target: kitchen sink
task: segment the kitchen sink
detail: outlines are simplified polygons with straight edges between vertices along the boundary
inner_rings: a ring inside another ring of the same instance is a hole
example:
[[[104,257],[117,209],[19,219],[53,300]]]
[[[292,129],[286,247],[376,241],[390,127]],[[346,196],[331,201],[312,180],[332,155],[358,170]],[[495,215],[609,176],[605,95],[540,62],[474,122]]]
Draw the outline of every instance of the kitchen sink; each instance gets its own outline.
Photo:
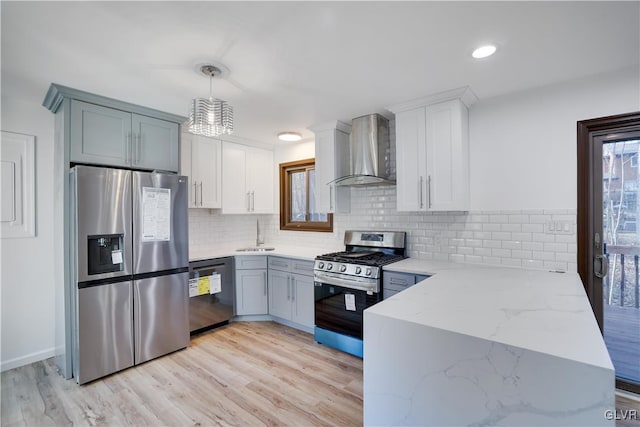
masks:
[[[244,248],[236,249],[236,251],[241,252],[261,252],[272,251],[276,249],[273,247],[248,247]]]

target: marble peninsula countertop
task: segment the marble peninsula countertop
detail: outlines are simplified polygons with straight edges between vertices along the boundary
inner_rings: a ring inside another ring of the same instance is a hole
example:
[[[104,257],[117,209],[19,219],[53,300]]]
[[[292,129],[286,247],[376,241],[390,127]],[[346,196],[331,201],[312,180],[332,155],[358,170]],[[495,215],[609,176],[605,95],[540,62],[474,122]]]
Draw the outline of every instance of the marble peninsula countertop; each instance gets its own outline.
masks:
[[[581,281],[576,272],[562,273],[433,261],[416,259],[406,259],[386,266],[385,270],[433,276],[367,309],[369,313],[440,329],[547,354],[609,369],[614,369]]]

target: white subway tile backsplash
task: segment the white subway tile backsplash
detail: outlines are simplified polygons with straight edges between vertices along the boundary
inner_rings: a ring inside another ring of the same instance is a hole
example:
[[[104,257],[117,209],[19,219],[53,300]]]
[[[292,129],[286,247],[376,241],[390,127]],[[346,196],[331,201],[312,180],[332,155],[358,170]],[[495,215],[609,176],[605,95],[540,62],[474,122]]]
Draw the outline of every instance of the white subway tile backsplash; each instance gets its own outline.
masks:
[[[575,272],[576,250],[575,225],[572,234],[545,233],[545,224],[553,219],[575,223],[576,210],[546,210],[542,209],[457,212],[397,212],[396,207],[396,187],[365,187],[351,189],[351,214],[334,214],[334,231],[330,233],[296,232],[279,230],[279,215],[221,215],[217,210],[189,210],[190,249],[194,251],[218,245],[246,245],[255,243],[255,220],[259,219],[266,244],[303,244],[311,246],[342,247],[345,229],[378,229],[407,231],[407,252],[410,257],[448,261],[517,266],[525,268],[568,269]]]

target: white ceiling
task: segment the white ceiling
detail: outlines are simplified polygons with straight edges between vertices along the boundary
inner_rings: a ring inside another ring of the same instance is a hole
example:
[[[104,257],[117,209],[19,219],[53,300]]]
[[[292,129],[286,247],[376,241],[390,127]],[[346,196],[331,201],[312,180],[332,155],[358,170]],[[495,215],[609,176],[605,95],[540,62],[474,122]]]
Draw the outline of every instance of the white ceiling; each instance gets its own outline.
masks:
[[[1,2],[2,36],[2,91],[6,96],[29,92],[43,98],[48,85],[52,82],[186,116],[190,98],[208,95],[208,79],[196,73],[196,64],[216,60],[231,70],[226,80],[214,80],[214,96],[229,101],[235,108],[237,136],[275,145],[277,132],[290,129],[312,139],[308,126],[335,119],[348,122],[354,117],[376,111],[390,117],[384,106],[469,84],[480,99],[639,65],[640,50],[640,2],[172,2]],[[484,60],[471,60],[471,50],[485,41],[499,44],[498,54]]]

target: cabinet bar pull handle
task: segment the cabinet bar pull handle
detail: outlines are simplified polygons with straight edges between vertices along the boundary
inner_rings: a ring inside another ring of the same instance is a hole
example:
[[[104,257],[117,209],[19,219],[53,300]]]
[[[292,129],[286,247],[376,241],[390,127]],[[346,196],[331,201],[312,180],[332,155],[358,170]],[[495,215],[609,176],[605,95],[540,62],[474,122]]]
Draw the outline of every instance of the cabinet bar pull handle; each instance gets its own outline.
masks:
[[[420,208],[422,208],[424,207],[423,200],[423,178],[424,177],[420,176],[419,181],[419,196]]]
[[[295,279],[293,276],[291,279],[292,284],[291,289],[292,287],[291,294],[291,300],[292,302],[295,301]]]
[[[250,192],[248,192],[246,193],[247,199],[247,211],[250,211]]]
[[[333,211],[333,186],[331,183],[329,187],[330,192],[329,197],[330,195],[330,211]]]
[[[255,192],[253,191],[251,191],[251,211],[254,212],[255,210]]]
[[[136,164],[139,164],[141,160],[141,146],[142,142],[141,141],[142,136],[143,135],[139,134],[137,136],[137,151]]]
[[[200,206],[203,206],[203,183],[201,180],[200,185]]]
[[[290,278],[291,277],[287,277],[287,300],[290,300],[291,298]]]
[[[131,146],[131,136],[132,138],[131,132],[128,132],[127,137],[125,149],[125,163],[129,163],[130,162]]]
[[[196,206],[197,206],[197,181],[194,181],[193,185],[194,187],[194,196],[193,205]]]
[[[431,177],[429,174],[427,179],[428,193],[428,208],[431,209]]]
[[[265,272],[263,273],[264,283],[264,295],[267,296],[267,273]]]

